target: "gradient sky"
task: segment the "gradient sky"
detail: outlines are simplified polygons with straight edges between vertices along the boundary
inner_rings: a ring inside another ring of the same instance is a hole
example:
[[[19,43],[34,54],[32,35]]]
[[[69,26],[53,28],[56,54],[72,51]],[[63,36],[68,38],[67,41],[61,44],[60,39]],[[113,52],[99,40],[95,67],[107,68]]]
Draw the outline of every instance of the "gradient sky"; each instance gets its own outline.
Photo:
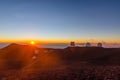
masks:
[[[104,41],[119,42],[120,44],[120,0],[0,0],[0,40],[47,40],[51,40],[72,41],[78,41],[82,40],[86,41],[91,40],[89,41],[94,41],[98,40],[99,41]]]

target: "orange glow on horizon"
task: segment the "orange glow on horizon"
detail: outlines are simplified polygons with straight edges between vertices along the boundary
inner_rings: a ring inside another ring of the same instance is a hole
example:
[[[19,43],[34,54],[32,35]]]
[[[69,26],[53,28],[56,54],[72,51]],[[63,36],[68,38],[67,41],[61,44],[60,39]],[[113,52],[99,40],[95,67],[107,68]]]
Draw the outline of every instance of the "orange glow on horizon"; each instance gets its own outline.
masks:
[[[10,43],[19,43],[32,44],[49,44],[53,43],[51,44],[63,43],[68,44],[72,41],[74,41],[76,43],[81,43],[92,42],[93,43],[104,42],[109,44],[116,43],[120,44],[120,39],[95,39],[91,40],[87,39],[77,39],[79,40],[73,39],[65,39],[61,40],[63,39],[57,40],[50,40],[52,39],[48,40],[42,40],[44,39],[40,40],[13,40],[3,39],[5,40],[1,39],[0,42],[1,43],[7,42]]]

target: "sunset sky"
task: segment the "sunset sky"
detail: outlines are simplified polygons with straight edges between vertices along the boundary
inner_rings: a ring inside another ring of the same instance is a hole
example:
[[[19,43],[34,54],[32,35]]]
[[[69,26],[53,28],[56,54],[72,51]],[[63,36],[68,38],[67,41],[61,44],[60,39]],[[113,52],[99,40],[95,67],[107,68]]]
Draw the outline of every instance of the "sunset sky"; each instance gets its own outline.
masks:
[[[4,41],[15,40],[35,40],[56,42],[60,42],[79,41],[83,42],[90,41],[100,41],[120,43],[120,0],[0,0],[0,39],[1,41],[6,40]]]

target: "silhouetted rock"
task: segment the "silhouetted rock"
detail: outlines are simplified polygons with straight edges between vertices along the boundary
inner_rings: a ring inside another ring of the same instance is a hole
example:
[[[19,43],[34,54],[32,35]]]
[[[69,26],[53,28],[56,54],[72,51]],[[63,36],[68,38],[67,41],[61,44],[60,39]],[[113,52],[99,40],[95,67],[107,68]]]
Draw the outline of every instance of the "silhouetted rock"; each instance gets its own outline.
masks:
[[[9,45],[8,46],[1,49],[0,52],[2,59],[2,60],[4,64],[3,65],[7,68],[14,69],[18,69],[23,67],[28,64],[31,60],[31,57],[33,53],[33,49],[35,49],[30,46],[26,45],[21,45],[13,43]]]

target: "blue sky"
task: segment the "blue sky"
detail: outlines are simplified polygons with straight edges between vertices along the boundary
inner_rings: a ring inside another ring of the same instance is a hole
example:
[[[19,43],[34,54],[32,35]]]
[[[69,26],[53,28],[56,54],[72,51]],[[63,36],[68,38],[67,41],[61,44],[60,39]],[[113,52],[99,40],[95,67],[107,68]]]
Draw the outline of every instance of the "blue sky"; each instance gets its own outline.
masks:
[[[118,0],[0,0],[0,39],[3,40],[21,40],[19,39],[26,40],[34,39],[39,40],[70,40],[74,41],[85,40],[101,40],[105,41],[110,40],[120,42],[120,35],[119,37],[120,31],[120,1]]]

